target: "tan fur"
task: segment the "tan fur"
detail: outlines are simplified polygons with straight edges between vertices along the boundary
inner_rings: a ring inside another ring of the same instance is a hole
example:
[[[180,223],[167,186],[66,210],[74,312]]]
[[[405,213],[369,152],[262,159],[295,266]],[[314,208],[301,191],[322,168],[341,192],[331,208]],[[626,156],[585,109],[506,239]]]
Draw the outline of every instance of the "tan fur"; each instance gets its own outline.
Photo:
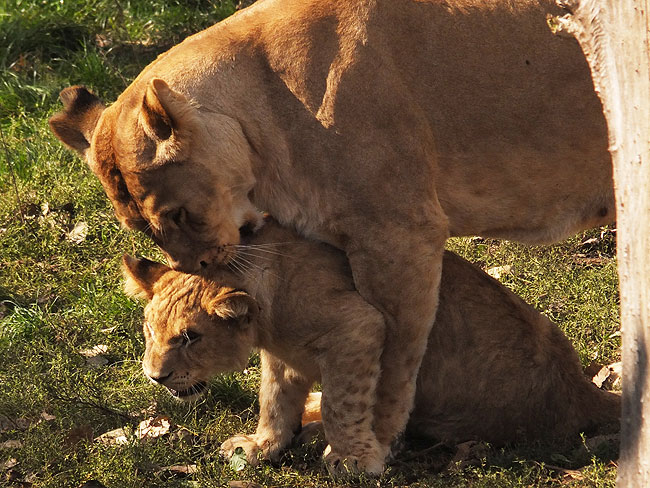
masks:
[[[265,0],[180,43],[153,62],[97,120],[97,104],[65,103],[65,112],[50,119],[52,129],[65,143],[81,152],[103,184],[123,225],[147,231],[168,255],[173,268],[196,271],[212,263],[227,263],[236,257],[241,226],[258,227],[262,209],[304,235],[328,242],[346,252],[356,288],[364,299],[383,314],[385,326],[375,432],[385,448],[405,426],[415,392],[415,379],[436,310],[444,242],[449,235],[475,234],[534,242],[554,240],[583,228],[611,221],[615,214],[605,120],[583,56],[576,41],[554,37],[547,26],[547,15],[563,13],[549,0]],[[89,93],[78,87],[71,92],[88,101]]]
[[[328,460],[332,464],[346,458],[351,466],[379,473],[384,455],[373,436],[371,419],[378,371],[375,343],[381,342],[382,318],[356,294],[343,254],[330,247],[305,241],[269,222],[254,239],[248,255],[244,275],[222,271],[214,275],[215,282],[169,270],[153,287],[155,293],[144,314],[158,339],[145,332],[147,351],[143,364],[146,374],[161,376],[178,371],[185,375],[184,389],[217,373],[243,367],[244,354],[255,346],[262,349],[262,383],[260,391],[260,419],[256,434],[237,436],[223,443],[222,450],[228,457],[240,446],[246,449],[249,460],[255,464],[258,452],[273,459],[288,445],[301,423],[301,415],[311,384],[322,381],[323,421],[331,449]],[[499,444],[515,440],[566,439],[583,430],[602,424],[618,422],[620,397],[597,389],[583,374],[578,358],[568,340],[555,325],[488,275],[450,252],[445,252],[439,310],[418,378],[415,407],[408,425],[419,434],[449,440],[481,439]],[[221,293],[222,287],[245,287],[260,306],[259,317],[244,328],[233,327],[222,320],[209,319],[196,296]],[[187,328],[203,333],[202,343],[180,350],[167,344]],[[262,251],[264,244],[285,242],[271,254]],[[190,365],[174,358],[185,354],[194,356]],[[162,384],[176,388],[173,375]],[[209,366],[218,356],[223,367]],[[312,416],[318,410],[307,405]]]

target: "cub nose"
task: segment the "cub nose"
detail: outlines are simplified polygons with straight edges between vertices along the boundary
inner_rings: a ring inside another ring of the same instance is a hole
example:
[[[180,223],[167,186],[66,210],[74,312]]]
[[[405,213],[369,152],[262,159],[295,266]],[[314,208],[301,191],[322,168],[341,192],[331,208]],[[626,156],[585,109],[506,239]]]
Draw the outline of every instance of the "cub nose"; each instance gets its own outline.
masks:
[[[154,381],[155,382],[162,384],[163,382],[171,377],[172,373],[168,373],[170,374],[163,376],[159,376],[157,377],[148,375],[150,379]]]

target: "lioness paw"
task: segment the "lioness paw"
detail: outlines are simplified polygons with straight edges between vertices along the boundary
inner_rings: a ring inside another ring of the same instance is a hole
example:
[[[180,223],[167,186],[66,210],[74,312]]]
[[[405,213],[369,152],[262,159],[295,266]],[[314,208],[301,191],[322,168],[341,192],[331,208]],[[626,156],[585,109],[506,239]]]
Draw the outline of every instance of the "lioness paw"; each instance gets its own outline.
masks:
[[[359,456],[353,455],[343,455],[333,450],[329,444],[323,455],[328,471],[334,476],[341,476],[358,475],[364,473],[370,475],[377,476],[381,475],[384,470],[384,456],[378,453],[371,453]]]

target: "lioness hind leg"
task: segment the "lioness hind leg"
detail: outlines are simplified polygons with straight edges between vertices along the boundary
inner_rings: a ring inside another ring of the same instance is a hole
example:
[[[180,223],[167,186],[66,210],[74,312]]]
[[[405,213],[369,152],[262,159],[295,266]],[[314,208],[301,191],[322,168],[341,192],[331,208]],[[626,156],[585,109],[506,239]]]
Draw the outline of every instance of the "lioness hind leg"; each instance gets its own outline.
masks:
[[[424,354],[437,307],[440,278],[442,270],[442,259],[447,232],[444,217],[440,216],[439,222],[420,223],[416,228],[390,226],[375,231],[369,230],[366,235],[375,237],[371,243],[367,240],[347,251],[357,290],[370,303],[382,311],[386,324],[386,336],[381,358],[381,374],[378,385],[374,416],[374,428],[377,438],[382,445],[389,446],[405,429],[414,400],[417,374]]]
[[[259,397],[260,407],[260,417],[255,435],[237,435],[225,441],[221,446],[220,453],[227,458],[231,458],[238,447],[242,447],[246,453],[248,464],[256,465],[259,457],[273,461],[277,460],[284,449],[290,444],[296,433],[300,430],[303,407],[312,383],[287,365],[266,351],[261,351],[262,373]]]

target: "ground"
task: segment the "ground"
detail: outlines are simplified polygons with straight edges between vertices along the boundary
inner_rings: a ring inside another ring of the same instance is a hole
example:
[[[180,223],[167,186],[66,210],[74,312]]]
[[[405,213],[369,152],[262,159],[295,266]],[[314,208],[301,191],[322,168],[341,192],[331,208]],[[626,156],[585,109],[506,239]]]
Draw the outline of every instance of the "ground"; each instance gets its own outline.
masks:
[[[279,466],[263,465],[257,469],[227,464],[216,455],[220,442],[236,432],[253,431],[257,412],[255,393],[259,379],[257,358],[253,356],[247,371],[215,380],[204,400],[192,405],[179,404],[143,377],[139,362],[144,347],[140,327],[142,304],[126,297],[121,290],[120,257],[125,252],[157,258],[161,256],[147,239],[120,229],[100,185],[81,161],[61,146],[47,128],[47,118],[60,108],[57,96],[60,88],[82,82],[109,101],[114,100],[149,60],[185,36],[233,12],[236,3],[204,0],[109,1],[0,0],[0,345],[0,485],[51,487],[91,485],[90,479],[108,487],[177,486],[221,486],[244,479],[265,486],[341,486],[324,472],[314,444],[290,451]],[[608,364],[618,360],[618,298],[613,228],[596,229],[551,247],[529,247],[478,238],[453,240],[448,246],[493,274],[561,326],[576,346],[583,364]],[[380,481],[380,486],[457,486],[462,487],[581,486],[615,486],[615,447],[551,449],[544,445],[501,449],[480,445],[465,453],[468,446],[435,446],[413,443]],[[95,438],[122,427],[120,443]],[[138,430],[139,423],[156,418],[155,427]],[[361,481],[375,487],[378,481]]]

